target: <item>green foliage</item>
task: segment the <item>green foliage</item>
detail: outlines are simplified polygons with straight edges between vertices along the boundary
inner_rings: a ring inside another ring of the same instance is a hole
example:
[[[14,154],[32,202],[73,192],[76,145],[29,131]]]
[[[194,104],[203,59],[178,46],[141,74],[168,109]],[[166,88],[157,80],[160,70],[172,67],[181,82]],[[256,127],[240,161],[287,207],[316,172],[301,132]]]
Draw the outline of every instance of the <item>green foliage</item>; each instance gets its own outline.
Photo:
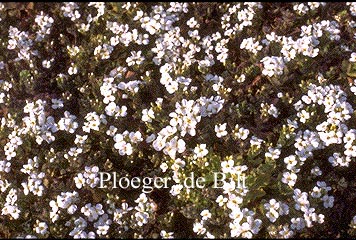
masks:
[[[200,237],[260,237],[264,238],[299,237],[355,237],[355,158],[354,153],[356,142],[351,136],[356,127],[355,114],[356,74],[354,5],[338,3],[121,3],[0,3],[0,210],[0,237],[91,237],[117,238]],[[117,173],[117,177],[167,179],[168,188],[155,188],[150,192],[143,192],[143,188],[122,188],[108,182],[108,188],[99,188],[99,172]],[[225,173],[225,184],[215,188],[216,173]],[[204,178],[204,188],[197,187],[196,182],[186,181],[193,172],[195,179]],[[243,176],[246,189],[237,186],[242,180]],[[196,185],[190,189],[184,183]]]

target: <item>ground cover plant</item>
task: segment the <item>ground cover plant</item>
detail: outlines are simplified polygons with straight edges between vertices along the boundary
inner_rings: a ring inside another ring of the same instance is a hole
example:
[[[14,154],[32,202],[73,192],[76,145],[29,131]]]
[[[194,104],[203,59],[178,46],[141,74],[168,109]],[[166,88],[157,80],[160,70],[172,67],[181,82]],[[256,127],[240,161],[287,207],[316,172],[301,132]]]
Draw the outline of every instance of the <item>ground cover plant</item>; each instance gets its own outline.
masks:
[[[15,3],[6,2],[0,5],[0,238],[233,238],[352,237],[356,236],[356,20],[356,3],[309,2],[269,3],[248,2],[244,3],[111,2]]]

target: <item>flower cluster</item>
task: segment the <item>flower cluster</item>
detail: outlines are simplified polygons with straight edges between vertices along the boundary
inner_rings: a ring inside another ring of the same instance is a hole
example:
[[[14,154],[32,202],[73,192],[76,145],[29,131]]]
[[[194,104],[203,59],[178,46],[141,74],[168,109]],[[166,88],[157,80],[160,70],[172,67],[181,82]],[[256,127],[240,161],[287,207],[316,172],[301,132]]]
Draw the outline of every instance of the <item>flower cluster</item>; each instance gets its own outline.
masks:
[[[260,238],[321,237],[356,236],[355,198],[356,116],[356,21],[356,4],[315,2],[297,3],[192,3],[164,2],[158,3],[67,2],[63,3],[0,3],[0,191],[0,238],[42,238],[46,237],[67,238],[195,238]],[[153,187],[159,179],[165,179],[164,188]],[[103,185],[103,177],[110,173],[116,173]],[[144,187],[136,185],[139,178],[144,178]],[[130,187],[122,187],[125,180]],[[146,187],[152,187],[148,193]]]

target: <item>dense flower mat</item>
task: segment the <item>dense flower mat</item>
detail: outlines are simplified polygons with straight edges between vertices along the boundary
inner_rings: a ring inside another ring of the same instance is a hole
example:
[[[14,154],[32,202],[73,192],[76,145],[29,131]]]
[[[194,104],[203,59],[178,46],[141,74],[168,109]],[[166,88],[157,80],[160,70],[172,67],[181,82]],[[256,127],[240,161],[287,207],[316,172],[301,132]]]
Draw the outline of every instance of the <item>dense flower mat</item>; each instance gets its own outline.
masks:
[[[217,237],[272,238],[307,237],[356,237],[356,62],[356,3],[252,3],[77,3],[0,3],[0,237],[147,238]]]

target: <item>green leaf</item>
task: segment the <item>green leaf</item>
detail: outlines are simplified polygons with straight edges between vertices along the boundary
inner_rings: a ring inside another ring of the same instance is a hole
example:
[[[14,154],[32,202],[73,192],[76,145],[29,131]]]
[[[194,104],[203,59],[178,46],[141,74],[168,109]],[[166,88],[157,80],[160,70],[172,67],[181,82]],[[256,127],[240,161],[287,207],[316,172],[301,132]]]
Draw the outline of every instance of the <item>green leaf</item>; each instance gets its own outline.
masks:
[[[356,76],[356,63],[349,63],[347,67],[347,74],[350,78],[351,77],[355,78]]]
[[[268,161],[268,163],[262,164],[258,167],[258,171],[263,173],[267,175],[270,175],[274,169],[275,167],[274,160],[272,159],[270,159],[265,161]]]
[[[266,196],[266,192],[261,188],[257,189],[254,189],[249,191],[246,196],[246,200],[253,201],[264,196],[265,194]]]

